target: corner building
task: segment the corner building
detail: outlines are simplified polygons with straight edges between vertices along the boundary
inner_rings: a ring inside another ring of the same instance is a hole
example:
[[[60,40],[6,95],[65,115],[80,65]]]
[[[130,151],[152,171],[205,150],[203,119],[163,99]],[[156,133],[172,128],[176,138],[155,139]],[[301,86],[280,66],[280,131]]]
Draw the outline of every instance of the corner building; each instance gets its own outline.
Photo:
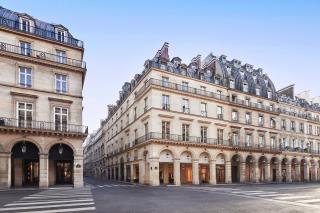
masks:
[[[145,69],[132,80],[123,85],[119,100],[116,105],[109,105],[109,113],[107,119],[102,121],[98,131],[100,135],[96,141],[90,144],[93,170],[97,172],[96,176],[103,178],[135,182],[157,186],[163,184],[203,184],[269,182],[296,182],[319,181],[320,145],[320,105],[301,96],[295,98],[293,84],[277,92],[271,79],[260,69],[255,69],[249,64],[243,64],[237,59],[230,61],[223,55],[217,57],[210,53],[202,62],[200,54],[186,66],[179,57],[169,58],[167,42],[165,43],[152,60],[147,60],[144,65]]]
[[[83,186],[83,152],[82,143],[87,134],[87,128],[82,125],[82,90],[86,72],[86,66],[83,60],[84,49],[83,42],[73,37],[67,28],[62,25],[50,24],[39,20],[27,14],[16,12],[0,7],[0,188],[33,186],[46,187],[58,184],[68,184],[78,187]]]

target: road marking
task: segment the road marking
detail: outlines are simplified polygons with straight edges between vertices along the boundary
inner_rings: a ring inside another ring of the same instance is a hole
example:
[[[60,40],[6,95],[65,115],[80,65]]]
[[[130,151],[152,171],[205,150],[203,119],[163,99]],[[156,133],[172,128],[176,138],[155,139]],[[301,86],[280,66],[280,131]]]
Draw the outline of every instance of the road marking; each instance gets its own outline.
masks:
[[[7,206],[14,206],[31,205],[44,204],[61,203],[66,203],[83,202],[91,202],[93,201],[92,197],[91,199],[74,200],[62,200],[48,201],[32,202],[17,202],[4,205]]]
[[[308,198],[313,197],[311,196],[286,196],[284,197],[280,196],[282,197],[276,197],[272,199],[283,200],[297,199]]]
[[[245,193],[260,193],[264,191],[237,191],[233,192],[230,192],[236,194],[240,193],[244,194]]]
[[[257,195],[260,197],[266,197],[279,196],[290,196],[293,194],[263,194],[261,195]]]
[[[67,212],[73,212],[88,211],[92,211],[96,209],[95,207],[86,207],[82,208],[75,208],[63,209],[47,210],[36,211],[32,211],[32,213],[52,213]],[[19,212],[22,213],[31,213],[29,212]]]
[[[91,197],[91,195],[69,195],[61,196],[57,196],[43,195],[45,196],[33,195],[35,196],[31,196],[23,198],[24,199],[40,199],[55,198],[62,198],[60,197],[67,198],[82,198]]]
[[[93,202],[87,202],[85,203],[80,203],[64,204],[52,205],[36,206],[19,207],[13,207],[5,208],[1,208],[0,211],[6,211],[19,210],[36,209],[47,208],[64,207],[77,206],[92,205],[95,203]]]
[[[265,192],[256,192],[248,193],[244,193],[242,194],[251,195],[262,195],[273,194],[277,194],[277,192],[271,192],[267,191]]]
[[[309,203],[320,202],[320,199],[310,199],[308,200],[304,200],[298,201],[301,203]]]

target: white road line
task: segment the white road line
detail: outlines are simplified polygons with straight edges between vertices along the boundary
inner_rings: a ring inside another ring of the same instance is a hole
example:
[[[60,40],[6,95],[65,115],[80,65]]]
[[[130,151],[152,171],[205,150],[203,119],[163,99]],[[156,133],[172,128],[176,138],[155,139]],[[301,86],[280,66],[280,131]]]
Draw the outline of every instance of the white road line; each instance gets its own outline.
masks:
[[[95,207],[86,207],[82,208],[73,208],[63,209],[47,210],[36,211],[32,211],[32,213],[52,213],[67,212],[73,212],[88,211],[92,211],[96,209]],[[30,213],[29,211],[27,212],[19,212],[22,213]]]
[[[271,194],[275,194],[278,192],[271,192],[268,191],[264,192],[259,192],[245,193],[243,194],[250,195],[258,195]]]
[[[233,192],[230,192],[236,194],[242,193],[240,194],[249,193],[253,193],[264,192],[262,191],[237,191]]]
[[[61,207],[78,206],[85,206],[94,205],[94,202],[87,202],[85,203],[80,203],[64,204],[53,205],[37,206],[20,207],[17,207],[1,208],[0,207],[0,211],[4,211],[21,210],[33,209],[50,208]]]
[[[309,203],[320,202],[320,199],[308,199],[310,200],[305,200],[297,201],[300,203]]]
[[[90,197],[93,195],[69,195],[59,196],[43,195],[31,195],[27,197],[22,198],[25,199],[30,199],[45,198],[70,198],[79,197],[77,198],[84,197]]]
[[[86,199],[93,199],[92,197],[84,198],[71,198],[73,199],[68,198],[64,199],[62,196],[61,198],[53,199],[42,199],[30,200],[26,199],[12,202],[15,203],[23,203],[38,202],[54,201],[64,201],[71,200],[76,201]]]
[[[7,206],[15,206],[32,205],[36,205],[40,204],[40,205],[44,204],[61,203],[68,203],[85,202],[93,202],[93,201],[92,197],[91,199],[74,200],[61,200],[49,201],[33,202],[17,202],[4,205]]]
[[[266,194],[258,195],[256,196],[262,197],[266,197],[279,196],[290,196],[293,194],[280,194],[274,193],[276,194]]]
[[[272,199],[283,200],[297,199],[308,198],[313,197],[311,196],[288,196],[284,197],[280,196],[282,197],[277,197]]]

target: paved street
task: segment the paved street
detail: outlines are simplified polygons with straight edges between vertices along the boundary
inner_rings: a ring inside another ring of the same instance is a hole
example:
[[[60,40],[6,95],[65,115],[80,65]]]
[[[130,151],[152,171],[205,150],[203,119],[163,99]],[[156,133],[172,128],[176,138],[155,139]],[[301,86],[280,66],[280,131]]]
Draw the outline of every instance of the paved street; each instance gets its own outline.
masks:
[[[306,184],[266,184],[244,185],[195,186],[187,186],[177,187],[173,186],[161,187],[154,187],[135,185],[125,183],[101,181],[90,179],[86,179],[86,187],[82,189],[75,189],[67,187],[57,188],[51,188],[47,190],[22,190],[0,191],[0,212],[33,212],[42,213],[65,212],[113,212],[117,213],[134,212],[141,213],[146,212],[162,213],[201,212],[260,212],[258,213],[271,212],[283,213],[290,212],[320,212],[320,185],[312,183]]]

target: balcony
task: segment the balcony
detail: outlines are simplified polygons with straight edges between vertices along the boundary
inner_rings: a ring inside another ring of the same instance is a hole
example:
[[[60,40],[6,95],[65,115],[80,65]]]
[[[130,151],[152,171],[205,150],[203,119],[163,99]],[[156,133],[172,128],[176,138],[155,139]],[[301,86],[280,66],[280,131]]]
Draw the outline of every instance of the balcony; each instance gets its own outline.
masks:
[[[84,46],[83,41],[81,41],[70,36],[64,37],[63,39],[57,34],[53,31],[50,31],[42,29],[35,27],[29,26],[27,31],[22,29],[23,28],[22,24],[17,21],[9,19],[2,17],[0,17],[0,26],[3,27],[14,30],[32,35],[46,39],[58,42],[72,46],[79,48],[83,48]]]
[[[84,135],[88,134],[88,127],[80,125],[66,124],[68,125],[58,125],[53,122],[37,121],[34,120],[30,121],[22,121],[17,119],[11,118],[2,118],[4,117],[0,118],[0,130],[2,129],[6,130],[10,129],[12,130],[33,131],[49,131],[55,133],[63,133],[80,134]]]
[[[74,67],[82,68],[85,69],[87,64],[83,61],[78,60],[65,57],[48,53],[41,51],[36,50],[10,44],[4,43],[5,42],[0,42],[0,51],[17,54],[27,57],[34,58],[41,60],[53,62],[64,65],[68,65]]]

